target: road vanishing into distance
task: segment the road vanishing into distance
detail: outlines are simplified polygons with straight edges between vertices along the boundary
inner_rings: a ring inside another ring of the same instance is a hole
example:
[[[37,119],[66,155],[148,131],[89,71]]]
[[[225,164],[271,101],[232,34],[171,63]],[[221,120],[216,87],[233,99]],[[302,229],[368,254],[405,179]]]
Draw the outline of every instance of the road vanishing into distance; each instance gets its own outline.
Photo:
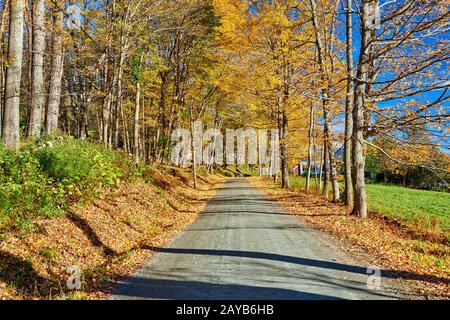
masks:
[[[288,213],[244,179],[233,179],[226,183],[209,203],[197,221],[185,230],[167,248],[157,248],[158,252],[148,264],[136,274],[121,283],[111,299],[218,300],[278,300],[395,299],[402,298],[398,290],[386,289],[383,285],[387,279],[381,278],[382,289],[367,285],[369,278],[367,266],[357,264],[328,236],[308,228],[300,223],[298,218]]]

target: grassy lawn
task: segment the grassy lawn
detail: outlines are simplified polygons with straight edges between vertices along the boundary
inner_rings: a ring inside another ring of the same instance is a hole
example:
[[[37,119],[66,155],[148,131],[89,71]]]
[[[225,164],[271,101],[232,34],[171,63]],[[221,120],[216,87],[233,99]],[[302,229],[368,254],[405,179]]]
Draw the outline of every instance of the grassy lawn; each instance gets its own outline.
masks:
[[[450,229],[450,193],[419,190],[412,189],[396,186],[389,185],[367,184],[367,190],[369,205],[369,210],[374,213],[377,213],[412,227],[417,227],[428,231],[442,233],[449,235]],[[306,178],[296,176],[292,176],[291,180],[293,188],[304,188],[306,184]],[[314,178],[312,184],[311,188],[315,188]]]
[[[403,221],[416,223],[423,227],[430,229],[436,228],[437,223],[443,231],[448,233],[450,228],[450,193],[418,190],[395,186],[381,185],[368,185],[367,190],[369,202],[369,207],[370,211],[380,213],[394,219],[399,218]]]

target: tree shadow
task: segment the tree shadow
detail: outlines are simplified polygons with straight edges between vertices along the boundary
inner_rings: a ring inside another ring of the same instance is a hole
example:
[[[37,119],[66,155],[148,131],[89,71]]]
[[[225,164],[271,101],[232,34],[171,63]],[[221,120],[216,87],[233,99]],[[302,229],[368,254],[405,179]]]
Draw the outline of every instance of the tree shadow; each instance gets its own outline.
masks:
[[[4,251],[0,251],[0,279],[12,287],[16,289],[16,291],[27,298],[33,298],[37,296],[48,296],[51,292],[50,288],[57,286],[57,282],[41,276],[34,269],[32,262],[29,260],[24,260],[9,253]]]
[[[296,226],[297,225],[281,225],[279,226],[273,227],[275,226],[261,227],[234,227],[226,226],[219,228],[198,228],[192,227],[184,231],[187,232],[192,232],[213,231],[223,231],[223,232],[231,230],[249,230],[247,231],[256,230],[263,230],[267,231],[274,230],[284,230],[282,231],[290,230],[300,232],[309,232],[309,230],[305,228],[300,225]]]
[[[355,293],[368,294],[372,297],[376,297],[376,299],[386,298],[389,299],[397,299],[401,296],[405,296],[405,291],[399,286],[393,283],[383,282],[382,289],[376,290],[372,290],[367,287],[366,277],[361,277],[353,279],[347,277],[343,278],[337,274],[323,273],[318,270],[311,270],[299,269],[290,266],[280,267],[278,267],[280,274],[281,282],[296,283],[314,283],[314,286],[318,288],[330,289],[344,293]],[[258,278],[263,279],[265,283],[272,284],[280,284],[280,278],[273,278],[273,272],[274,266],[267,262],[254,260],[255,261],[250,262],[251,267],[258,271]],[[268,270],[265,272],[262,270]]]
[[[175,211],[179,213],[196,213],[195,211],[189,210],[183,210],[179,208],[168,199],[166,199],[166,202],[170,208],[171,208]]]
[[[337,297],[285,289],[261,287],[245,285],[231,284],[217,284],[197,281],[179,280],[157,279],[138,277],[133,277],[129,282],[121,285],[116,292],[113,298],[117,300],[126,299],[158,299],[181,300],[261,300],[343,300]]]
[[[213,216],[222,216],[228,214],[232,215],[243,214],[254,214],[263,215],[284,216],[292,216],[292,215],[280,212],[263,212],[252,210],[235,210],[231,211],[231,210],[224,211],[218,210],[214,210],[206,208],[204,211],[204,215]]]
[[[339,213],[321,214],[311,213],[313,214],[299,214],[295,213],[297,214],[292,214],[292,215],[300,217],[335,217],[351,216],[350,214],[344,213],[345,214]]]
[[[313,267],[347,272],[369,276],[368,269],[360,266],[349,265],[336,262],[326,261],[297,257],[269,253],[259,252],[224,250],[194,249],[165,248],[148,247],[143,246],[145,249],[163,253],[200,255],[206,255],[249,258],[276,261]],[[450,284],[450,279],[435,276],[423,275],[405,271],[387,270],[381,270],[381,275],[383,278],[394,279],[399,279],[421,281],[442,284]]]
[[[215,203],[228,202],[232,201],[233,203],[238,202],[248,202],[248,204],[273,204],[277,203],[274,200],[270,199],[266,199],[262,197],[254,196],[256,197],[249,197],[229,196],[218,196],[214,199],[211,199],[210,203],[213,204]]]
[[[69,213],[67,216],[88,238],[92,245],[93,245],[102,249],[105,256],[116,256],[118,253],[104,244],[94,230],[89,224],[87,221],[73,213]]]

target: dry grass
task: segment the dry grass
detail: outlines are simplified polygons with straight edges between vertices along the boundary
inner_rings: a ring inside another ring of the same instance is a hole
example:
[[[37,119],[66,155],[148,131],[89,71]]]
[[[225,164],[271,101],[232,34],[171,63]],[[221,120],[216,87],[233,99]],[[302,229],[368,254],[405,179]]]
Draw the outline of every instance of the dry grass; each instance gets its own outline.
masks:
[[[404,283],[413,289],[413,294],[424,298],[435,299],[450,299],[450,248],[448,244],[419,239],[396,223],[375,215],[366,220],[362,220],[357,217],[350,215],[345,207],[330,203],[325,199],[315,194],[308,194],[299,189],[283,190],[273,184],[271,180],[254,178],[251,182],[261,189],[278,202],[284,209],[298,216],[301,221],[316,229],[329,233],[344,241],[350,247],[356,247],[369,253],[372,259],[371,263],[385,269],[392,270],[399,274],[399,278],[404,279]]]
[[[148,260],[154,252],[151,248],[164,246],[179,232],[195,220],[223,178],[215,175],[200,179],[199,190],[195,191],[189,183],[191,177],[176,168],[164,168],[152,171],[152,183],[147,183],[141,180],[121,185],[119,189],[111,194],[104,194],[103,198],[79,208],[72,208],[71,213],[65,217],[50,219],[41,219],[34,221],[38,231],[23,237],[15,231],[4,234],[0,246],[0,299],[101,299],[106,297],[117,280],[131,274]],[[81,291],[70,291],[66,289],[67,267],[73,265],[79,266],[83,272],[83,285]]]

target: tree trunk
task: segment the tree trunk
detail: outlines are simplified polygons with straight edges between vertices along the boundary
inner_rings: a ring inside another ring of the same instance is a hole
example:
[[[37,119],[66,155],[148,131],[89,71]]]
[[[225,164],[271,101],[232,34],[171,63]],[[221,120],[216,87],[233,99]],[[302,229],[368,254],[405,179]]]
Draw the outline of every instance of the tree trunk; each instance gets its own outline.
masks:
[[[32,30],[33,26],[32,15],[32,10],[26,5],[24,13],[24,21],[25,25],[24,34],[24,52],[23,50],[24,58],[22,64],[22,89],[21,106],[26,104],[27,108],[21,108],[21,112],[25,110],[24,118],[27,119],[27,126],[24,128],[27,130],[24,134],[28,135],[28,126],[30,118],[31,110],[33,103],[32,85],[33,63],[33,41]],[[27,72],[25,77],[24,72]]]
[[[148,146],[147,142],[146,133],[146,125],[145,118],[146,112],[145,95],[142,101],[141,126],[141,152],[142,158],[144,161],[146,164],[148,159],[147,154]]]
[[[109,127],[110,121],[110,116],[111,106],[112,94],[110,90],[107,90],[110,92],[106,92],[106,95],[103,102],[103,130],[102,139],[105,147],[109,149],[109,137],[110,125]],[[105,79],[108,79],[108,72],[106,72]]]
[[[128,124],[126,120],[123,109],[122,107],[120,111],[121,116],[121,120],[124,126],[123,130],[124,134],[123,139],[124,137],[124,150],[127,154],[131,154],[131,145],[128,127]]]
[[[32,86],[31,91],[32,97],[31,101],[32,101],[28,132],[28,137],[35,137],[40,136],[42,128],[42,113],[45,100],[44,71],[44,58],[46,41],[45,36],[45,0],[35,0],[33,3],[33,12],[32,19],[33,23],[32,30],[32,38],[33,36],[32,45],[33,50],[32,57]]]
[[[367,200],[365,180],[365,162],[366,158],[365,151],[365,141],[364,137],[365,127],[365,105],[364,101],[365,87],[365,82],[368,78],[368,74],[370,63],[371,29],[371,15],[368,10],[371,0],[362,0],[362,21],[361,44],[360,55],[355,83],[355,89],[353,113],[353,138],[352,145],[353,167],[354,208],[352,213],[363,218],[367,218]]]
[[[332,186],[333,200],[331,200],[335,203],[339,202],[340,198],[339,182],[337,176],[337,168],[334,154],[334,150],[332,141],[331,130],[330,116],[329,115],[328,106],[326,102],[324,102],[324,132],[326,148],[328,152],[329,168],[327,167],[327,171],[329,174]],[[323,98],[325,101],[328,97],[328,94],[323,93]],[[328,191],[326,191],[326,192],[328,196]]]
[[[2,137],[6,148],[15,149],[19,148],[20,144],[20,88],[22,73],[22,67],[24,28],[24,16],[25,0],[10,1],[10,19],[9,40],[8,57],[9,65],[6,76],[5,98],[2,133]]]
[[[282,188],[288,189],[290,187],[289,174],[288,150],[288,145],[287,147],[288,139],[288,118],[286,112],[283,112],[282,117],[282,127],[281,146],[280,144],[281,150],[281,154],[282,176]]]
[[[120,119],[122,106],[123,84],[122,86],[123,76],[123,66],[125,59],[125,55],[124,48],[121,48],[121,51],[119,61],[117,83],[117,94],[115,108],[115,118],[114,129],[115,133],[114,138],[114,147],[117,149],[119,145],[120,133]]]
[[[190,121],[191,141],[191,149],[193,165],[193,181],[194,189],[197,189],[197,172],[196,151],[194,137],[194,125],[193,112],[193,108],[194,107],[190,106]]]
[[[163,147],[163,143],[164,133],[164,128],[166,128],[166,92],[168,84],[168,74],[165,72],[161,72],[160,75],[161,80],[160,89],[159,109],[158,114],[158,121],[159,129],[158,127],[159,132],[157,142],[157,149],[155,150],[157,155],[157,161],[162,163],[164,152]]]
[[[136,166],[139,164],[140,158],[139,137],[140,129],[139,123],[140,117],[140,103],[141,89],[140,80],[136,80],[136,96],[135,105],[134,126],[134,163]]]
[[[345,185],[344,202],[346,206],[350,206],[352,204],[353,196],[352,173],[351,141],[353,125],[352,111],[353,105],[353,97],[354,93],[353,86],[353,73],[354,75],[353,66],[353,39],[352,30],[353,26],[352,19],[352,0],[347,0],[346,18],[347,22],[346,27],[347,41],[346,45],[347,65],[348,80],[347,83],[347,91],[345,111],[345,132],[344,155],[344,167]]]
[[[324,146],[321,151],[320,158],[320,171],[319,178],[318,191],[322,190],[323,184],[323,172],[324,166],[325,150],[325,146]]]
[[[283,75],[283,84],[281,93],[281,109],[280,120],[281,124],[280,129],[281,129],[280,136],[281,142],[280,146],[281,150],[281,162],[282,184],[282,188],[286,189],[290,188],[289,173],[289,156],[288,152],[289,134],[289,122],[287,112],[287,108],[289,100],[290,94],[291,67],[289,63],[283,55],[282,69]]]
[[[5,81],[5,74],[6,76],[5,68],[5,64],[4,49],[6,41],[6,37],[5,30],[7,22],[6,18],[8,17],[9,13],[9,0],[4,2],[4,3],[0,27],[0,69],[1,67],[0,74],[0,137],[1,137],[3,122],[4,97]]]
[[[328,144],[326,140],[324,138],[323,165],[323,189],[322,193],[328,200],[329,194],[329,159]]]
[[[329,115],[329,96],[330,98],[328,85],[329,81],[329,77],[326,64],[326,52],[327,48],[324,41],[323,33],[319,25],[317,14],[316,0],[310,0],[312,12],[312,18],[316,39],[316,46],[321,78],[324,84],[322,91],[322,101],[324,117],[324,145],[325,147],[324,158],[329,161],[325,161],[325,173],[324,194],[327,198],[329,193],[328,187],[329,179],[329,175],[331,175],[333,195],[333,202],[338,202],[340,198],[339,186],[337,178],[337,172],[331,137],[331,127]]]
[[[331,144],[328,149],[329,150],[330,168],[330,174],[332,186],[333,200],[334,203],[338,203],[340,200],[340,194],[339,183],[337,175],[338,175],[337,171],[337,167],[334,154],[334,150]]]
[[[64,13],[58,12],[55,15],[55,20],[53,25],[52,44],[52,58],[50,76],[49,92],[48,97],[46,115],[46,133],[50,134],[58,130],[58,125],[61,101],[62,81],[64,61],[63,38],[62,32],[63,14]]]
[[[320,187],[318,170],[317,153],[316,140],[314,136],[313,138],[313,148],[314,152],[313,156],[314,164],[314,168],[315,174],[314,172],[315,182],[315,189],[318,194],[320,191]]]
[[[312,165],[313,149],[313,145],[314,125],[315,118],[314,111],[314,105],[311,101],[310,112],[309,135],[308,149],[307,170],[307,177],[306,186],[305,188],[307,192],[310,190]]]

